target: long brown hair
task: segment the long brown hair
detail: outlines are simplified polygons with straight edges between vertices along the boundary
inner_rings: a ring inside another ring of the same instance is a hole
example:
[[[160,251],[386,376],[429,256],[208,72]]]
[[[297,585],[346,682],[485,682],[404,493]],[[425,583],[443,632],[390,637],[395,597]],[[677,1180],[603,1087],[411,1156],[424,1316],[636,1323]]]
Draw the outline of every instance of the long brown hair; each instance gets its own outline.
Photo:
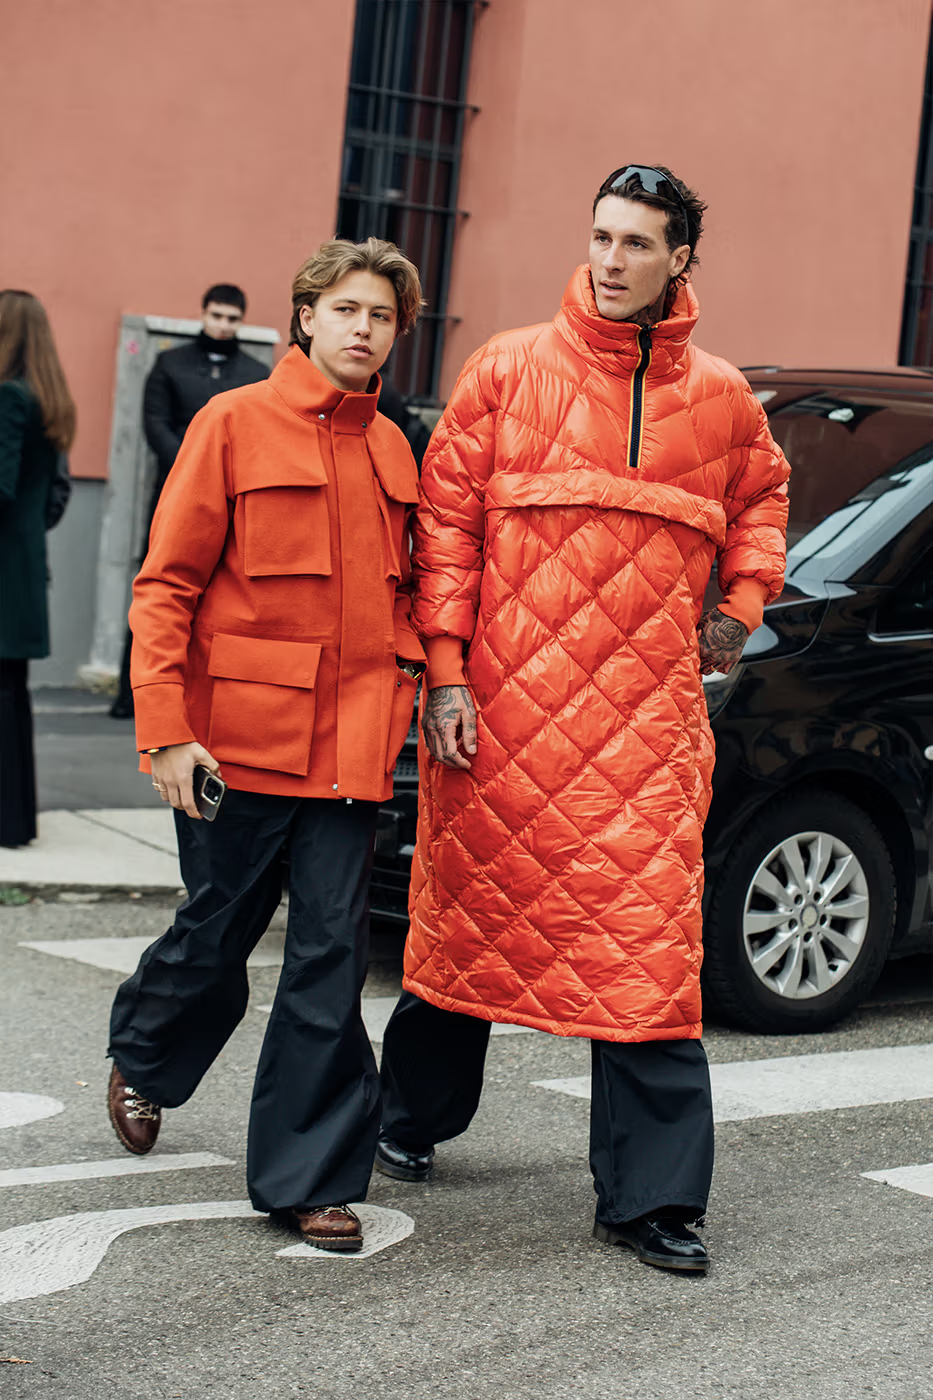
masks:
[[[39,403],[47,436],[63,452],[69,450],[75,434],[76,412],[56,349],[47,314],[39,299],[25,290],[0,289],[0,382],[18,378],[26,381]]]

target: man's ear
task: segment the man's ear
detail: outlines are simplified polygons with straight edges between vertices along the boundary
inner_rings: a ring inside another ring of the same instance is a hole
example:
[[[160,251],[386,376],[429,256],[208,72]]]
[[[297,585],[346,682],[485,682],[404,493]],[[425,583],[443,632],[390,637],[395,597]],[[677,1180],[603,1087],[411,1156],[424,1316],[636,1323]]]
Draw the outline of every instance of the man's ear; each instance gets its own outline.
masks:
[[[689,245],[682,245],[672,254],[672,268],[670,276],[673,278],[678,276],[682,273],[688,262],[690,257],[690,249]]]
[[[304,333],[311,339],[313,335],[313,308],[306,305],[300,308],[299,315],[299,324]]]

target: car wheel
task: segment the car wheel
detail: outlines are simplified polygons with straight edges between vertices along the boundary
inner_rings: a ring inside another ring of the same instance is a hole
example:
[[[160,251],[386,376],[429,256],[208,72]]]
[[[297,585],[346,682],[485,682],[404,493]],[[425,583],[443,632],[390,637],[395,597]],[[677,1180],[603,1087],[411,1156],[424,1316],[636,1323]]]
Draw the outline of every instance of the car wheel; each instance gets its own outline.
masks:
[[[893,938],[896,901],[895,875],[887,846],[878,829],[857,805],[828,791],[807,788],[772,804],[750,823],[720,871],[711,894],[704,926],[704,987],[713,1004],[733,1022],[766,1034],[818,1031],[842,1017],[871,989],[881,972]]]

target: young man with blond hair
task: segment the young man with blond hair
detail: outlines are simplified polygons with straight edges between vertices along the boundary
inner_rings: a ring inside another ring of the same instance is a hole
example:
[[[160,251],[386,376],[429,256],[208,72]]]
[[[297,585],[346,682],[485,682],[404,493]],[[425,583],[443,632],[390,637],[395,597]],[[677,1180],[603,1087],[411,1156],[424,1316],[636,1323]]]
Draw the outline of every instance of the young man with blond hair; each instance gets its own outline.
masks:
[[[302,265],[294,279],[291,348],[266,381],[214,397],[191,424],[160,501],[131,611],[137,742],[158,792],[174,807],[181,865],[188,896],[169,931],[144,954],[136,972],[118,991],[111,1018],[109,1114],[122,1144],[134,1153],[152,1149],[163,1109],[186,1102],[246,1011],[248,959],[281,900],[283,856],[288,856],[290,897],[284,964],[256,1074],[246,1163],[250,1197],[258,1210],[287,1212],[309,1242],[327,1249],[359,1250],[361,1223],[346,1203],[366,1196],[379,1122],[379,1082],[359,1007],[368,943],[367,890],[378,804],[391,793],[394,762],[408,729],[424,651],[410,627],[409,514],[417,497],[417,471],[404,435],[377,412],[381,369],[398,335],[412,328],[422,308],[418,271],[393,245],[372,238],[363,244],[330,241]],[[213,822],[198,817],[198,769],[222,776],[228,787]]]

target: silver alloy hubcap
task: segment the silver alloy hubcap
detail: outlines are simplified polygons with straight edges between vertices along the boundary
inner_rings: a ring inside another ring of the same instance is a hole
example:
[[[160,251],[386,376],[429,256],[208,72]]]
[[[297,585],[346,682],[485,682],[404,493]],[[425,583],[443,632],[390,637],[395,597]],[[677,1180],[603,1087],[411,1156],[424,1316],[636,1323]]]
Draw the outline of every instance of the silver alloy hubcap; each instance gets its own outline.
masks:
[[[865,872],[853,852],[842,840],[828,833],[808,831],[792,835],[773,848],[759,866],[749,886],[743,917],[744,950],[757,977],[772,993],[792,1000],[812,998],[827,992],[850,972],[864,945],[869,919],[869,896]]]

